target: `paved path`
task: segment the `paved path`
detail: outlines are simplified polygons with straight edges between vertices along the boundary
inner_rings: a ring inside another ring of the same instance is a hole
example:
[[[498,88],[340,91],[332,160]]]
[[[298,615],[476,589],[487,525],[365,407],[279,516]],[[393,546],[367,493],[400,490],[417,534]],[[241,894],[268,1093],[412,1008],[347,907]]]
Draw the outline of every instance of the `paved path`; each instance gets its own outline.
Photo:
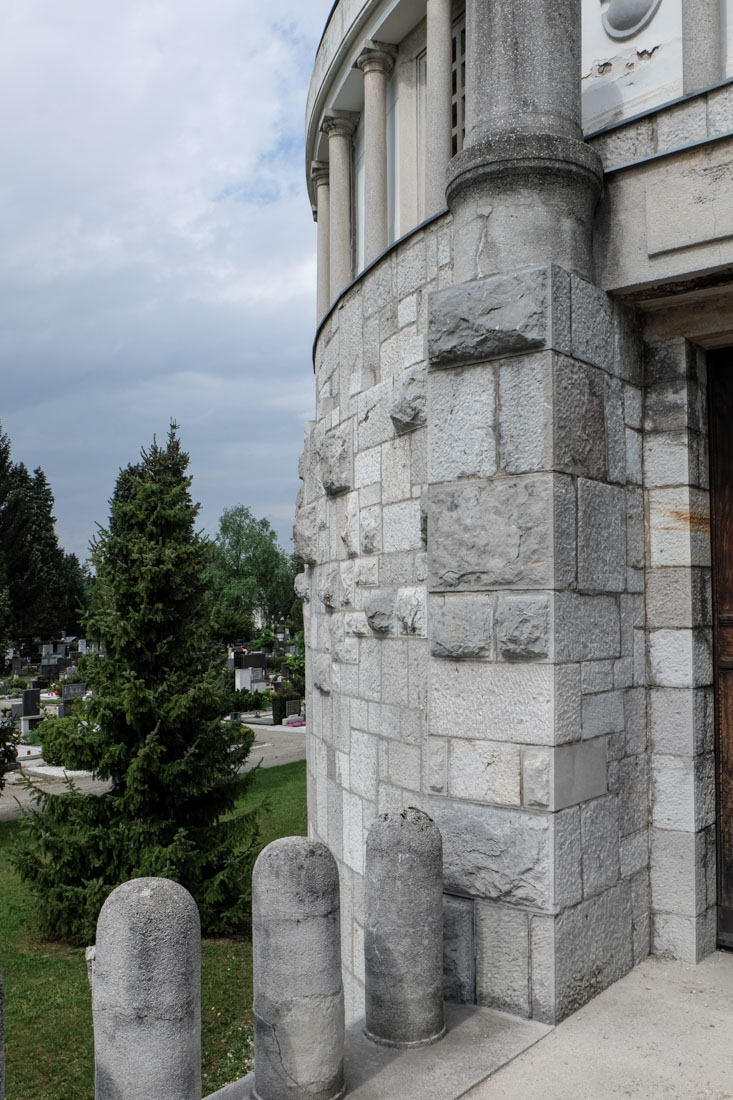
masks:
[[[251,766],[261,763],[261,767],[270,767],[305,759],[306,753],[305,727],[267,726],[252,726],[256,734],[256,740],[249,758]],[[17,773],[10,773],[5,788],[0,794],[0,821],[21,817],[22,807],[31,804],[31,795],[14,780]],[[65,785],[63,779],[56,776],[52,778],[42,769],[30,765],[25,770],[50,793],[64,793]],[[87,774],[75,774],[75,782],[84,791],[102,793],[107,787],[107,783],[93,778]]]
[[[630,1097],[640,1100],[733,1100],[733,953],[718,952],[696,967],[654,957],[645,962],[479,1086],[464,1094],[464,1100],[613,1100]]]

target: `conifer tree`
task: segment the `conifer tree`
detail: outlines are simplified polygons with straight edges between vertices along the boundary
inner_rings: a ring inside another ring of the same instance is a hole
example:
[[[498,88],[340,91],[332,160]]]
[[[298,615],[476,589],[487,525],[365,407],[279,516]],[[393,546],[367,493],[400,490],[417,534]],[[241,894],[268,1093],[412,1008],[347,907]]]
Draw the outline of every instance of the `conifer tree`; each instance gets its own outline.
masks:
[[[95,603],[86,632],[100,642],[104,655],[89,663],[85,676],[94,693],[79,718],[87,723],[82,749],[76,736],[76,764],[91,766],[98,777],[111,781],[109,792],[97,797],[72,789],[60,797],[36,789],[37,807],[25,821],[25,841],[15,855],[16,865],[40,898],[43,928],[49,936],[91,943],[98,911],[113,887],[130,878],[150,875],[170,877],[188,887],[198,903],[204,930],[212,934],[243,930],[248,918],[249,873],[255,852],[256,828],[252,811],[232,811],[251,778],[242,772],[254,736],[244,727],[220,721],[227,701],[222,689],[222,661],[210,648],[206,631],[204,575],[209,552],[207,541],[194,530],[198,508],[191,500],[187,456],[182,450],[173,424],[165,445],[142,450],[140,462],[121,471],[110,505],[109,526],[99,531],[91,553],[96,572]]]

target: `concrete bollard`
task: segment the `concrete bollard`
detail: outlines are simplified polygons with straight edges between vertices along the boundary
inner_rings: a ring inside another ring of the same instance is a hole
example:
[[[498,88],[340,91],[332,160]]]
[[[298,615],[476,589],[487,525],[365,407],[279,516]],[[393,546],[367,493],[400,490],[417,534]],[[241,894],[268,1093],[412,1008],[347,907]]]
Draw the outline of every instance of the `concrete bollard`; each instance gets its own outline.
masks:
[[[5,1055],[4,1032],[4,990],[2,974],[0,974],[0,1100],[4,1100],[5,1094]]]
[[[445,1034],[443,1006],[443,940],[442,839],[439,829],[429,816],[414,807],[401,812],[381,815],[373,824],[367,838],[365,880],[365,977],[366,1037],[379,1044],[400,1047],[422,1046],[437,1041]]]
[[[253,1097],[257,1100],[337,1100],[345,1094],[343,1070],[344,1044],[344,1000],[341,973],[339,879],[335,860],[325,845],[302,837],[286,837],[266,846],[255,864],[252,884],[253,910],[255,1066]]]
[[[120,885],[107,898],[98,918],[92,989],[95,1048],[95,1100],[201,1100],[200,920],[196,904],[184,886],[163,878],[139,878]]]

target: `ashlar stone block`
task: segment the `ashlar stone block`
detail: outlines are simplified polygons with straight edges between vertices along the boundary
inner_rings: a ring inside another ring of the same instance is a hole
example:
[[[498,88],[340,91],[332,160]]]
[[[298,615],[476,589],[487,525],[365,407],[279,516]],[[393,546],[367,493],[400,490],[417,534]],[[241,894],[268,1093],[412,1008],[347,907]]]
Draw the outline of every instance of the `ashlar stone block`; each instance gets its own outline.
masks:
[[[528,660],[547,657],[550,651],[551,609],[550,596],[499,596],[497,610],[497,641],[499,653],[505,660]]]
[[[482,901],[476,901],[476,998],[478,1004],[525,1016],[529,1016],[529,919],[526,913],[511,906]]]
[[[484,366],[478,366],[447,372],[431,372],[428,381],[428,477],[431,482],[444,482],[463,477],[492,477],[496,470],[496,444],[494,427],[495,381],[493,368]]]
[[[493,742],[485,740],[466,740],[455,738],[449,744],[449,768],[448,789],[451,797],[498,805],[519,805],[521,785],[520,778],[520,747],[507,742]]]
[[[582,590],[602,592],[620,592],[626,589],[626,504],[624,490],[601,482],[580,479],[578,485],[578,583]]]
[[[567,494],[565,481],[547,473],[520,477],[430,486],[428,493],[428,545],[430,588],[435,591],[468,590],[511,587],[532,588],[554,588],[557,575],[564,577],[574,569],[574,499]],[[569,530],[573,536],[566,542]]]
[[[452,658],[492,657],[493,653],[493,605],[490,595],[457,594],[453,595],[431,595],[428,600],[428,629],[431,655]]]
[[[444,894],[443,902],[443,995],[445,1000],[456,1003],[474,1004],[476,999],[476,979],[474,929],[474,903],[472,899]]]

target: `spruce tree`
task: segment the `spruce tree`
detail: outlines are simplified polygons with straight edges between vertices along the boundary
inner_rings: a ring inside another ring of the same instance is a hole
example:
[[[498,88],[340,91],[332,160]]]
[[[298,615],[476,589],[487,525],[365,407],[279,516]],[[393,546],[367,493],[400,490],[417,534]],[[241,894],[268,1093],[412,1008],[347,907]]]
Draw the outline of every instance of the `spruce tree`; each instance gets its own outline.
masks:
[[[242,772],[254,735],[245,727],[221,721],[227,698],[222,690],[223,659],[210,648],[206,627],[204,576],[209,554],[208,543],[195,529],[198,506],[191,501],[188,461],[172,424],[166,445],[142,450],[140,462],[121,471],[110,505],[109,526],[100,530],[91,550],[96,577],[94,606],[86,633],[100,642],[103,655],[88,663],[86,677],[93,694],[80,716],[86,731],[81,763],[91,764],[96,775],[110,782],[109,792],[97,797],[72,789],[59,796],[35,790],[37,807],[25,821],[25,839],[15,856],[17,867],[39,896],[43,928],[48,936],[91,943],[98,911],[113,887],[128,879],[148,875],[171,877],[189,888],[199,905],[204,931],[217,934],[244,930],[247,924],[250,871],[256,848],[256,826],[253,811],[234,810],[251,777]]]

